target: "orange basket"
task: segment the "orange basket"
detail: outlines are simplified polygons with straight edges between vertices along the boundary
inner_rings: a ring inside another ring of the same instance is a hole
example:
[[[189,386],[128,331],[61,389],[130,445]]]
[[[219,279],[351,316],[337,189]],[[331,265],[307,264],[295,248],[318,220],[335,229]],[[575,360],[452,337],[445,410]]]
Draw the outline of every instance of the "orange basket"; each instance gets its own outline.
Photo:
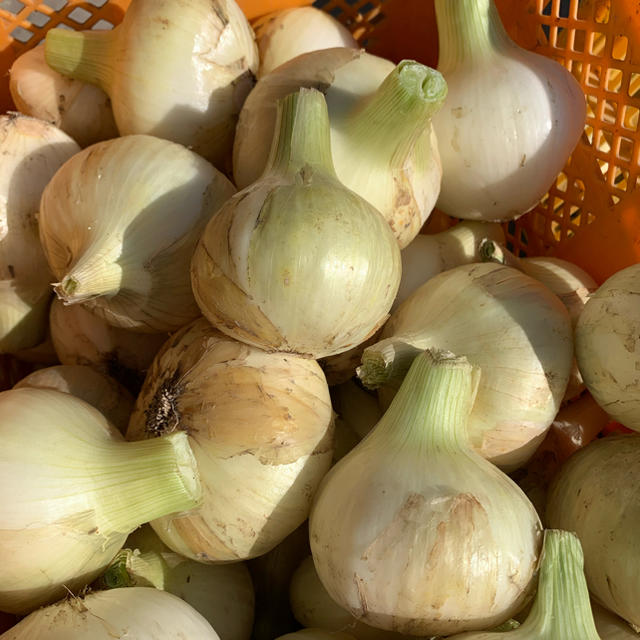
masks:
[[[584,133],[568,163],[534,210],[505,226],[511,247],[521,255],[553,255],[572,260],[590,272],[599,283],[621,268],[640,261],[640,134],[637,129],[640,113],[640,2],[633,0],[495,0],[504,23],[512,38],[524,47],[555,59],[572,72],[586,93],[587,119]],[[437,38],[433,0],[317,0],[314,4],[341,20],[367,50],[395,61],[409,57],[434,67],[437,63]],[[106,29],[120,22],[131,0],[0,0],[0,99],[3,110],[11,109],[7,72],[16,56],[40,42],[48,29],[63,25],[76,29]],[[310,4],[312,0],[238,0],[250,20],[285,7]],[[436,214],[431,217],[427,230],[438,230],[438,224],[449,224]]]

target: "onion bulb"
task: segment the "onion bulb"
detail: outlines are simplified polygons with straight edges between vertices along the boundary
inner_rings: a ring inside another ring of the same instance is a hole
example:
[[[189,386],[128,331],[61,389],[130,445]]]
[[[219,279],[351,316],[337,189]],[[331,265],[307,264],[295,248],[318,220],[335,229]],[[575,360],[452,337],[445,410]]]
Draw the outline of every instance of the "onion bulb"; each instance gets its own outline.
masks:
[[[52,343],[59,361],[64,365],[87,365],[116,379],[133,392],[137,392],[154,357],[167,338],[167,334],[143,334],[112,326],[86,308],[83,304],[65,305],[56,297],[52,303],[49,317]]]
[[[484,263],[458,266],[433,277],[420,287],[399,306],[385,326],[378,343],[365,349],[358,374],[365,386],[374,387],[384,385],[379,391],[384,402],[394,391],[415,355],[426,348],[447,349],[465,356],[483,371],[468,427],[470,442],[480,454],[506,470],[513,470],[528,460],[544,437],[559,408],[566,389],[572,362],[573,348],[571,327],[568,313],[558,298],[539,282],[515,269],[497,264]]]
[[[546,530],[541,558],[537,593],[532,608],[523,624],[506,634],[499,632],[473,632],[450,637],[456,640],[524,640],[601,640],[595,625],[583,568],[583,554],[580,543],[575,534],[566,531]]]
[[[519,217],[538,203],[563,167],[583,132],[586,114],[585,97],[580,86],[570,72],[553,59],[522,49],[509,37],[502,24],[493,0],[435,0],[435,9],[440,46],[438,66],[450,89],[445,105],[434,117],[433,123],[438,140],[443,170],[441,190],[437,204],[440,210],[454,217],[492,221],[505,221]]]
[[[56,390],[73,395],[89,403],[101,412],[109,422],[123,434],[126,430],[134,400],[130,393],[119,383],[111,377],[86,365],[58,365],[38,369],[23,378],[15,384],[14,388],[30,387]]]
[[[333,601],[322,584],[317,574],[311,554],[301,562],[292,577],[289,590],[291,608],[297,621],[304,626],[322,629],[333,632],[347,632],[358,640],[399,640],[406,637],[396,633],[369,626],[359,621],[352,615]]]
[[[21,388],[0,392],[0,567],[0,610],[22,614],[83,588],[103,570],[123,545],[128,534],[141,524],[161,515],[189,510],[199,504],[201,492],[195,461],[185,434],[180,433],[146,442],[128,443],[97,409],[70,394],[47,389]]]
[[[635,264],[617,272],[606,280],[590,297],[578,319],[575,331],[575,345],[577,362],[585,383],[593,397],[610,416],[628,428],[640,431],[640,264]]]
[[[207,621],[189,605],[179,598],[163,591],[147,587],[134,587],[95,592],[81,598],[72,597],[32,613],[0,637],[3,640],[109,640],[131,638],[137,640],[175,640],[182,638],[193,640],[221,640],[218,635]]]
[[[199,563],[172,552],[163,544],[147,524],[129,535],[125,545],[105,572],[94,584],[101,588],[149,586],[164,590],[179,597],[190,605],[204,617],[224,640],[250,640],[254,615],[254,590],[251,577],[245,563],[240,562],[212,565]]]
[[[396,66],[384,59],[342,48],[322,50],[299,56],[261,79],[246,101],[240,116],[234,147],[234,176],[240,188],[258,179],[267,164],[269,143],[276,128],[276,101],[301,87],[319,88],[325,94],[329,113],[332,157],[336,173],[341,182],[377,208],[391,227],[402,249],[414,238],[432,211],[440,189],[441,171],[437,143],[431,124],[431,118],[440,109],[448,88],[439,72],[414,61],[404,59]],[[261,153],[259,144],[265,145]]]
[[[567,309],[574,330],[578,320],[590,296],[598,288],[595,280],[585,271],[581,267],[563,259],[546,256],[518,258],[500,243],[487,238],[480,243],[479,252],[483,261],[490,261],[511,266],[520,270],[539,281],[551,290],[563,303]],[[574,361],[564,400],[566,402],[576,398],[584,391],[584,383],[576,362]]]
[[[52,123],[73,138],[82,148],[99,141],[117,137],[118,133],[113,116],[110,99],[103,91],[94,85],[86,84],[59,74],[46,64],[44,46],[38,46],[19,55],[9,70],[10,78],[9,89],[14,103],[20,112]]]
[[[260,62],[258,77],[263,76],[290,59],[306,52],[337,47],[358,48],[358,44],[347,28],[327,12],[311,6],[306,6],[277,11],[266,16],[253,25],[255,32]]]
[[[597,630],[599,635],[602,640],[638,640],[639,634],[635,629],[624,620],[595,602],[592,602],[592,610]]]
[[[172,0],[136,0],[128,9],[121,23],[109,31],[51,29],[47,33],[45,43],[46,62],[60,73],[100,87],[110,96],[116,124],[121,135],[146,134],[174,141],[192,149],[223,170],[229,164],[237,116],[245,98],[253,86],[258,59],[253,31],[235,0],[183,0],[177,3]]]
[[[426,351],[417,356],[388,410],[367,437],[333,467],[325,477],[314,500],[309,523],[311,549],[317,572],[330,597],[362,622],[377,627],[411,635],[446,634],[493,627],[511,618],[524,604],[532,588],[541,542],[541,524],[533,506],[513,481],[471,449],[467,442],[467,420],[473,403],[479,372],[464,359],[447,352]]]
[[[260,179],[228,200],[206,226],[194,253],[192,263],[192,284],[195,297],[205,317],[220,330],[237,339],[266,350],[291,352],[317,358],[343,352],[365,340],[385,321],[398,287],[400,276],[400,251],[389,226],[377,210],[339,182],[332,167],[327,108],[322,94],[314,89],[303,89],[280,100],[278,131],[274,139],[268,167]]]
[[[78,145],[65,133],[53,125],[41,120],[16,113],[0,115],[0,353],[13,353],[36,345],[45,338],[48,308],[51,295],[50,284],[52,277],[38,237],[38,212],[42,191],[60,166],[80,149]]]
[[[428,234],[418,234],[402,251],[402,276],[397,295],[392,308],[392,312],[414,291],[432,277],[442,272],[460,265],[480,261],[480,244],[483,239],[493,239],[500,243],[505,239],[504,232],[500,224],[474,221],[461,221],[456,225],[438,233]]]
[[[640,583],[637,578],[640,571],[640,554],[637,547],[636,534],[640,517],[640,480],[637,476],[640,465],[640,434],[631,434],[597,439],[570,457],[556,476],[549,490],[547,501],[546,522],[548,526],[576,532],[582,545],[585,561],[585,573],[590,592],[596,600],[634,625],[640,627]]]
[[[150,524],[165,544],[180,555],[202,562],[222,562],[242,560],[263,554],[273,548],[306,519],[315,490],[330,465],[332,453],[332,414],[328,387],[319,365],[313,360],[282,353],[269,353],[236,341],[216,330],[202,317],[171,337],[154,361],[137,400],[127,433],[128,440],[141,440],[175,432],[187,432],[197,461],[205,498],[200,508],[189,514],[153,520]]]
[[[54,291],[67,304],[82,303],[112,325],[142,332],[167,332],[181,327],[200,315],[191,290],[189,275],[189,264],[194,247],[205,225],[221,204],[236,191],[225,176],[197,154],[175,143],[145,135],[132,135],[98,143],[78,153],[60,168],[43,192],[40,215],[40,237],[51,269],[58,280]]]

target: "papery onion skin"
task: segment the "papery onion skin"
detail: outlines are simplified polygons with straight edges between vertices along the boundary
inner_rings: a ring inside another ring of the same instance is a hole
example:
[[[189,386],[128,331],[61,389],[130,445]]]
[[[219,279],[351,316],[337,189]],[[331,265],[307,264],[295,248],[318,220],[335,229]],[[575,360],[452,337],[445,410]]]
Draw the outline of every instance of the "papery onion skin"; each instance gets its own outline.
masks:
[[[79,152],[58,170],[43,192],[40,213],[40,237],[50,266],[57,280],[54,291],[67,304],[82,303],[110,324],[139,332],[160,333],[178,329],[200,315],[191,290],[189,271],[191,255],[202,230],[221,204],[235,192],[235,187],[220,171],[197,154],[178,144],[148,135],[130,135],[98,143]]]
[[[352,640],[356,640],[351,634],[340,632],[329,632],[323,629],[307,628],[281,636],[275,640]]]
[[[637,475],[640,464],[640,434],[631,434],[597,439],[570,457],[555,478],[548,493],[546,516],[546,525],[576,532],[584,549],[585,573],[590,591],[597,600],[632,624],[640,627],[640,584],[637,578],[640,572],[640,554],[637,549],[637,530],[640,517],[640,482]]]
[[[320,366],[313,360],[282,353],[268,353],[225,336],[201,318],[171,337],[154,361],[137,401],[127,433],[128,440],[138,440],[177,430],[188,432],[205,491],[205,502],[193,515],[155,520],[151,524],[164,543],[177,553],[201,562],[237,561],[267,553],[306,519],[316,487],[332,462],[332,413],[328,387]]]
[[[0,637],[3,640],[113,640],[117,638],[131,638],[137,640],[175,640],[182,638],[193,640],[220,640],[218,635],[207,621],[189,605],[174,595],[150,587],[131,587],[91,593],[82,598],[73,597],[32,613]]]
[[[600,405],[611,417],[630,429],[640,431],[640,264],[636,264],[619,271],[610,277],[591,295],[578,319],[575,331],[575,345],[577,362],[585,383],[591,394]]]

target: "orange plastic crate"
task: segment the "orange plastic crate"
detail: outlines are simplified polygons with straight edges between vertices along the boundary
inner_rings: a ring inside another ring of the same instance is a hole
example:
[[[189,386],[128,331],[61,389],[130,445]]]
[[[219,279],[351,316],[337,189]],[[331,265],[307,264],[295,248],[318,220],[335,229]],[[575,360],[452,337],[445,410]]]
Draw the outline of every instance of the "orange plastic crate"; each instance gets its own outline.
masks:
[[[495,0],[506,28],[519,45],[555,59],[572,72],[586,93],[587,121],[584,134],[568,163],[536,208],[505,228],[514,251],[528,255],[555,255],[575,261],[600,281],[622,268],[640,260],[640,134],[637,129],[640,113],[640,2],[631,0]],[[432,0],[317,0],[316,5],[340,19],[369,51],[396,61],[409,57],[433,66],[437,65],[437,35]],[[131,0],[1,0],[0,7],[0,102],[3,109],[11,109],[7,72],[17,55],[41,41],[48,29],[64,24],[75,29],[108,28],[120,22]],[[309,4],[312,0],[242,0],[238,2],[251,20],[284,7]],[[434,231],[442,220],[435,214],[429,226]]]

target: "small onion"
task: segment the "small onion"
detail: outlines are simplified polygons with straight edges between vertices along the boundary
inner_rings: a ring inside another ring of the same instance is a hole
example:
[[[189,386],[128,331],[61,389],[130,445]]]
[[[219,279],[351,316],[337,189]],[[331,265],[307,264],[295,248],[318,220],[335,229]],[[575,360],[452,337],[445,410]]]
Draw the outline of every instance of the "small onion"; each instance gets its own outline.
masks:
[[[10,69],[10,80],[9,89],[14,103],[20,112],[52,123],[73,138],[82,148],[99,141],[117,137],[118,133],[113,116],[109,97],[100,88],[60,75],[46,64],[44,46],[38,46],[23,53],[17,57]]]
[[[358,48],[358,44],[347,28],[327,12],[313,7],[298,7],[275,12],[266,16],[253,25],[255,31],[260,63],[258,78],[262,77],[283,63],[301,54],[311,51],[336,47]]]

